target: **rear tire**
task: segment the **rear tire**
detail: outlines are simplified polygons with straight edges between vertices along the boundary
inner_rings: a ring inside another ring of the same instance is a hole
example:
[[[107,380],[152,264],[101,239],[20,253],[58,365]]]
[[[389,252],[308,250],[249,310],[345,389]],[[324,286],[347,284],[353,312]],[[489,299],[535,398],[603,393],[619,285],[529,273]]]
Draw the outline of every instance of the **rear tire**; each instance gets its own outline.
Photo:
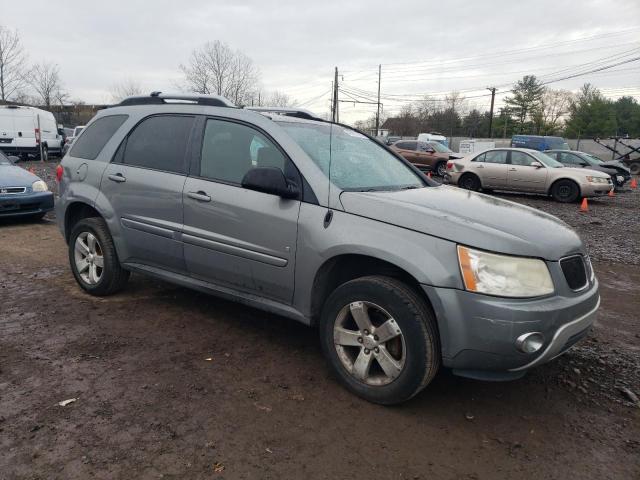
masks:
[[[323,352],[333,372],[344,386],[353,393],[373,403],[388,405],[404,402],[418,393],[433,379],[440,365],[440,349],[435,317],[424,299],[402,282],[394,278],[379,276],[368,276],[349,281],[336,289],[325,302],[320,321],[320,338]]]
[[[81,219],[73,228],[70,235],[68,251],[71,269],[76,280],[81,287],[90,294],[97,296],[104,296],[116,293],[126,285],[130,272],[121,267],[113,241],[105,221],[98,217]]]
[[[551,190],[551,195],[556,201],[564,203],[570,203],[575,202],[579,198],[580,194],[580,190],[578,186],[574,181],[566,179],[561,179],[552,185]]]
[[[458,182],[458,186],[465,189],[473,191],[479,191],[481,187],[480,179],[474,174],[470,173],[464,173],[460,178]]]

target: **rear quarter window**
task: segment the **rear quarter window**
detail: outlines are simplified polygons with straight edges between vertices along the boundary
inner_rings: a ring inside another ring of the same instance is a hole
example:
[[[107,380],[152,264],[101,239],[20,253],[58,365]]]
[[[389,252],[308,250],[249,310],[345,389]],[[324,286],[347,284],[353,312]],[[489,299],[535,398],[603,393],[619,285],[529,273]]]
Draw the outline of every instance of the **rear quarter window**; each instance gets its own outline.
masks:
[[[70,153],[71,156],[90,160],[95,160],[109,140],[123,123],[127,120],[128,115],[112,115],[102,117],[93,122],[74,143]]]

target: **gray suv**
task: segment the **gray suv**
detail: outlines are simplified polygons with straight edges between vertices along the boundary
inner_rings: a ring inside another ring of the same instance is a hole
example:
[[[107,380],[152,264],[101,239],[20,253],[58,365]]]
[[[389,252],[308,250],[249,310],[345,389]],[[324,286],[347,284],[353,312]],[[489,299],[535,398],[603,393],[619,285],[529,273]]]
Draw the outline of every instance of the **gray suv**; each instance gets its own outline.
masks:
[[[133,97],[98,113],[78,138],[60,165],[60,197],[56,207],[60,228],[68,244],[71,269],[79,285],[92,295],[110,295],[124,287],[131,272],[142,273],[279,314],[318,328],[323,351],[335,376],[351,391],[372,402],[391,405],[412,398],[432,380],[441,364],[459,375],[478,379],[503,380],[519,378],[529,369],[558,356],[587,334],[599,305],[598,285],[582,241],[568,226],[551,215],[507,201],[435,183],[391,150],[350,127],[317,119],[305,111],[250,111],[213,96],[167,96],[156,93],[146,97]]]

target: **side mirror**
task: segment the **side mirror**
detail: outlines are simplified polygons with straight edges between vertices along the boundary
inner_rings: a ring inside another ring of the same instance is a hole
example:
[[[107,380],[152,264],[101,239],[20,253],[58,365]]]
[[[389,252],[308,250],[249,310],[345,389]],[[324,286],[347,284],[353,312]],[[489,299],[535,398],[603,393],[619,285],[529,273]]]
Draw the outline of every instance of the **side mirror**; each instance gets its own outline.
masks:
[[[543,167],[542,163],[541,163],[537,161],[532,161],[534,162],[531,162],[530,166],[537,168],[539,168],[538,169]]]
[[[15,163],[19,162],[20,158],[16,156],[8,156],[9,161],[13,162],[11,163]]]
[[[298,198],[300,192],[298,186],[286,179],[282,170],[276,167],[257,167],[247,172],[243,178],[241,184],[244,188],[261,192],[280,196],[280,197],[289,199]]]

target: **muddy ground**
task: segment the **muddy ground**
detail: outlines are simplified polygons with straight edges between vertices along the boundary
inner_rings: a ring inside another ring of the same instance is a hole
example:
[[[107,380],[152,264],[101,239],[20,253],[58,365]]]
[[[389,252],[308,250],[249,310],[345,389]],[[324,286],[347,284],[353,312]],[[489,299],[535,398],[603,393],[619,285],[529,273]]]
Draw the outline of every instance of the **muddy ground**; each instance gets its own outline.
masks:
[[[393,408],[371,405],[347,393],[332,378],[321,356],[316,331],[278,317],[134,274],[124,293],[108,298],[93,298],[81,292],[69,272],[66,248],[54,223],[0,222],[0,479],[264,478],[527,479],[632,479],[640,477],[640,410],[628,392],[640,393],[640,269],[638,259],[640,191],[591,202],[591,214],[579,214],[577,205],[559,205],[538,197],[509,195],[505,197],[552,212],[577,229],[588,244],[601,285],[602,307],[591,337],[560,358],[529,373],[524,379],[507,383],[485,383],[454,377],[444,369],[427,389],[407,404]],[[57,402],[77,399],[62,408]]]

